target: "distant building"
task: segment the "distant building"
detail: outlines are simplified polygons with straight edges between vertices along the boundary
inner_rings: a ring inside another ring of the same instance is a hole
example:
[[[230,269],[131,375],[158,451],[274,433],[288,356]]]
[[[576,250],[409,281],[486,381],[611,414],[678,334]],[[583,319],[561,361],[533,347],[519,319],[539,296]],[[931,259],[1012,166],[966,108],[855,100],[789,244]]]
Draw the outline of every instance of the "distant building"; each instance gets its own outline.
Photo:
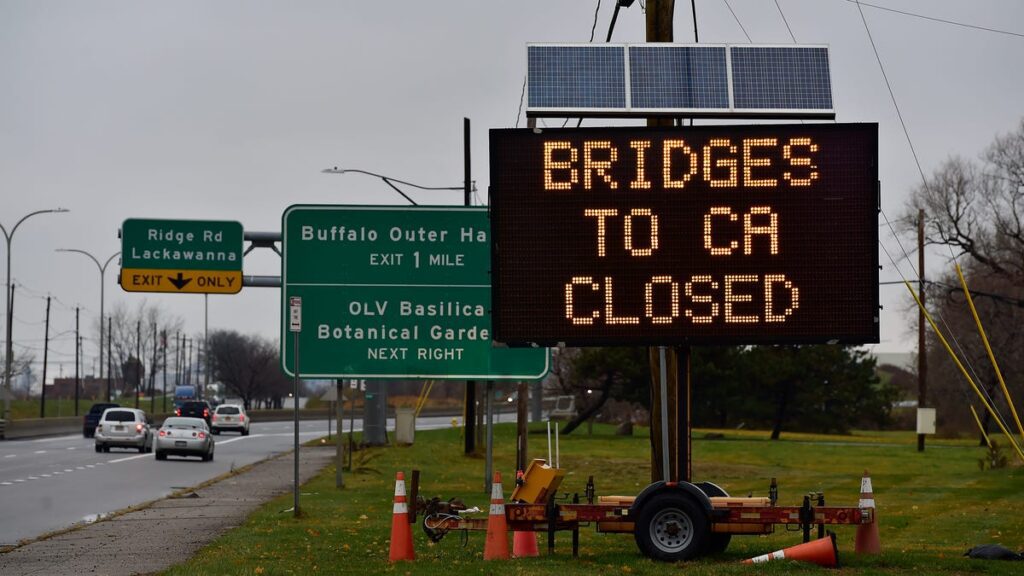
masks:
[[[79,398],[98,399],[106,398],[107,379],[88,376],[80,379],[81,386],[79,393]],[[47,386],[47,398],[73,398],[75,394],[75,377],[64,377],[62,378],[54,378],[52,385]],[[123,389],[123,381],[119,378],[111,378],[111,389],[114,394]]]

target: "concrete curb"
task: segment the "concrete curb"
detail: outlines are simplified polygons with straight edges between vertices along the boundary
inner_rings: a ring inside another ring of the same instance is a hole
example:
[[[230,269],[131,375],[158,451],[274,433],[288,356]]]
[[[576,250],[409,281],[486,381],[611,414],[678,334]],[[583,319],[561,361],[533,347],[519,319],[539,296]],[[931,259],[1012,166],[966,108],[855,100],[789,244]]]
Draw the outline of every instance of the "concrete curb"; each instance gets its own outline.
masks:
[[[293,478],[293,460],[289,452],[251,465],[248,470],[228,474],[224,477],[112,515],[100,521],[39,538],[0,554],[0,574],[7,576],[100,574],[114,576],[155,573],[184,561],[225,532],[243,523],[254,510],[275,497],[291,491]],[[332,462],[335,448],[304,447],[300,452],[300,482],[305,483]]]

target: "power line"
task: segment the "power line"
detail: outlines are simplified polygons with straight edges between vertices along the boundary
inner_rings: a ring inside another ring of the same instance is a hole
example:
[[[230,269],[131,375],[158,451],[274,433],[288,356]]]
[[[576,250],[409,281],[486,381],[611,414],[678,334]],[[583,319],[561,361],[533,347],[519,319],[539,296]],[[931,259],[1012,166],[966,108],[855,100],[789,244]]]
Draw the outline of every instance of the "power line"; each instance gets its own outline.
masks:
[[[854,3],[885,11],[956,26],[988,32],[1019,37],[1024,37],[1024,34],[1010,31],[1002,30],[975,25],[957,21],[949,20],[901,10],[854,0],[844,0],[847,2]]]
[[[893,103],[906,138],[923,183],[927,186],[927,182],[917,154],[892,89],[872,36],[870,30],[859,1],[855,1],[874,53]]]
[[[782,10],[778,0],[774,0],[775,4],[780,15],[794,43],[797,43],[795,36]]]
[[[597,26],[599,12],[601,4],[601,0],[598,0],[597,3],[594,15],[594,19],[593,23],[589,42],[593,42],[596,29],[596,24]]]
[[[743,32],[747,39],[748,43],[752,43],[752,40],[733,9],[727,0],[723,0],[723,1],[729,10],[738,25]]]

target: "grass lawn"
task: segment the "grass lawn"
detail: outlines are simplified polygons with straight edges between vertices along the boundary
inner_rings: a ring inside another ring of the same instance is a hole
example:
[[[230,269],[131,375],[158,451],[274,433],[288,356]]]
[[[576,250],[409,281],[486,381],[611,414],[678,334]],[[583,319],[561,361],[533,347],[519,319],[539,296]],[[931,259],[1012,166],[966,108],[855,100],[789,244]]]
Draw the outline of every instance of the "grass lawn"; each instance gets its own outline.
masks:
[[[541,557],[497,562],[483,562],[484,533],[451,533],[438,544],[430,544],[419,526],[413,526],[417,561],[390,565],[388,558],[395,471],[421,470],[421,496],[461,497],[467,505],[488,509],[489,495],[485,490],[483,457],[463,457],[460,429],[417,432],[415,446],[373,449],[356,455],[356,472],[346,471],[346,489],[335,489],[333,466],[302,487],[302,519],[282,512],[292,506],[290,493],[262,507],[244,523],[166,574],[493,574],[497,575],[694,574],[727,574],[821,572],[821,567],[781,561],[752,568],[739,561],[799,543],[801,534],[779,527],[771,536],[737,536],[724,554],[677,565],[652,562],[639,554],[631,535],[596,533],[592,527],[580,528],[580,558],[571,557],[571,532],[558,532],[555,556],[547,556],[542,538]],[[1024,466],[980,471],[977,462],[984,453],[974,442],[930,439],[925,453],[917,453],[914,434],[865,432],[847,436],[784,434],[782,440],[771,442],[764,431],[694,431],[693,454],[694,479],[714,481],[733,495],[766,496],[771,477],[779,479],[779,505],[799,505],[805,492],[824,491],[829,505],[856,506],[863,470],[870,470],[877,504],[883,554],[874,557],[854,555],[855,527],[835,527],[843,574],[1024,574],[1024,562],[968,560],[961,555],[973,545],[996,542],[1015,550],[1024,549]],[[633,437],[615,437],[611,427],[595,425],[591,436],[583,430],[561,438],[561,466],[568,471],[560,490],[582,494],[588,476],[594,475],[598,495],[637,494],[648,482],[650,474],[648,431],[639,427]],[[512,492],[515,425],[495,425],[495,469],[503,473],[505,498]],[[533,433],[528,440],[531,457],[547,455],[546,436]],[[724,438],[704,439],[708,432],[722,433]]]
[[[46,418],[75,416],[75,398],[58,397],[60,398],[46,397]],[[12,420],[40,418],[40,400],[37,398],[29,400],[16,399],[11,402],[11,410]],[[86,414],[94,403],[107,402],[103,399],[96,399],[81,397],[78,403],[78,416]],[[126,407],[135,407],[135,399],[131,396],[123,396],[112,401]],[[149,413],[153,413],[150,409],[152,400],[148,397],[139,399],[139,407]],[[155,399],[156,413],[162,413],[164,396],[157,396]],[[167,405],[173,411],[173,397],[167,396]]]

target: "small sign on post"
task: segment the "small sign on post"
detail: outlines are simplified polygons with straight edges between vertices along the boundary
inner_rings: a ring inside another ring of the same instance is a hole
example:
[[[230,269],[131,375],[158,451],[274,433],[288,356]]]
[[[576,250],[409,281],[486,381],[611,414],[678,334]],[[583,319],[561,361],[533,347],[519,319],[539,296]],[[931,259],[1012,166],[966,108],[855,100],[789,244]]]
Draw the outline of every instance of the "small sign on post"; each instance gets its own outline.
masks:
[[[290,310],[290,318],[289,327],[291,332],[301,332],[301,309],[302,301],[301,297],[293,296],[289,298]]]

